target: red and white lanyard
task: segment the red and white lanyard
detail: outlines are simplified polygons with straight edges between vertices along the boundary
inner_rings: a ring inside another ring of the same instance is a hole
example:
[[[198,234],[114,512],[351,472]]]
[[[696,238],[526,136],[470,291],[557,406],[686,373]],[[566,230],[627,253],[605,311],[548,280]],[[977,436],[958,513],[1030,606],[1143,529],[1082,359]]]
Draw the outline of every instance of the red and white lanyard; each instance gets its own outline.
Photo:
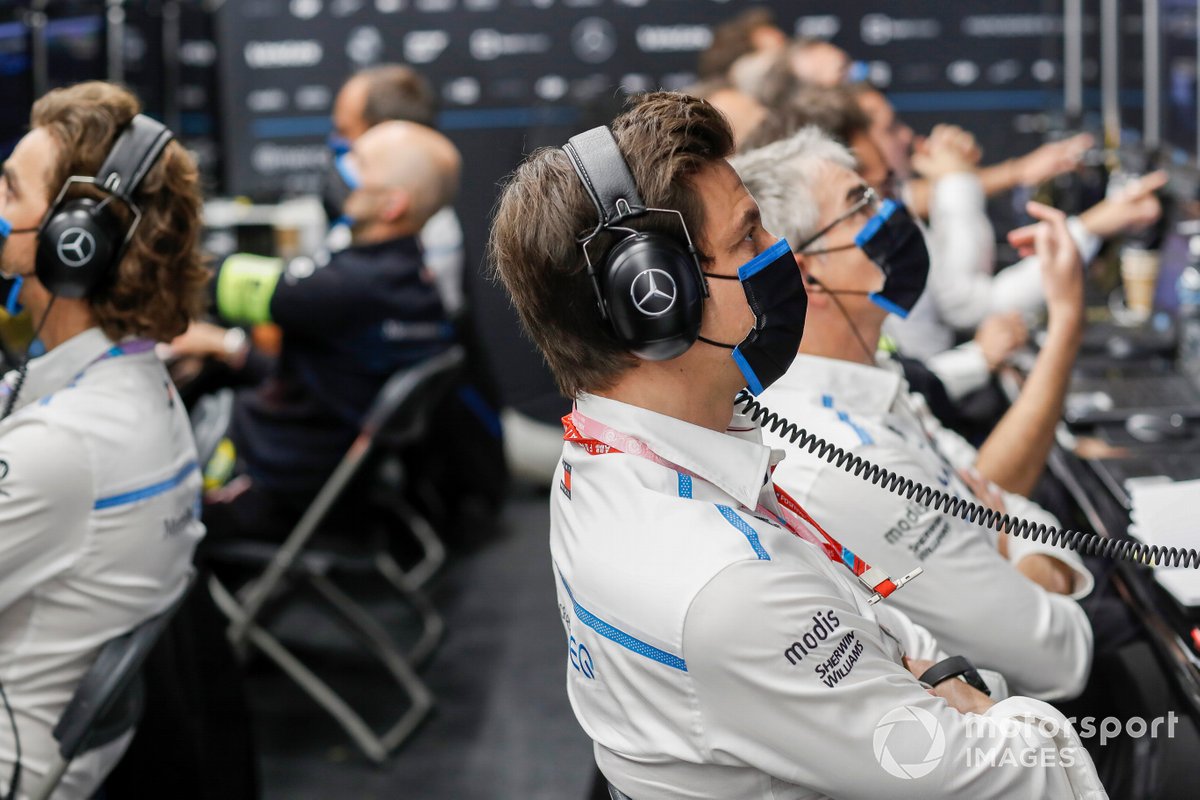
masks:
[[[919,567],[898,580],[894,580],[881,569],[875,568],[833,538],[789,495],[776,485],[772,484],[782,515],[760,504],[752,513],[775,519],[794,535],[821,548],[829,559],[848,568],[871,593],[868,603],[873,605],[922,573]],[[701,478],[690,471],[661,457],[642,441],[589,418],[575,409],[563,418],[564,440],[581,446],[591,456],[619,453],[641,457],[696,480]]]

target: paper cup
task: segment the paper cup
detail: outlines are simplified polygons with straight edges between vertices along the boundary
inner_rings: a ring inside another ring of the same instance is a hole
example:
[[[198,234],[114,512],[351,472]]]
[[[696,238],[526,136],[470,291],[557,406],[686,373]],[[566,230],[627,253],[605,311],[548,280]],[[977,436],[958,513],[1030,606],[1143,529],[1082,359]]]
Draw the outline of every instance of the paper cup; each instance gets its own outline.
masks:
[[[1152,312],[1154,296],[1160,268],[1160,253],[1156,250],[1128,248],[1121,251],[1121,272],[1126,304],[1129,310],[1143,318],[1148,318]]]

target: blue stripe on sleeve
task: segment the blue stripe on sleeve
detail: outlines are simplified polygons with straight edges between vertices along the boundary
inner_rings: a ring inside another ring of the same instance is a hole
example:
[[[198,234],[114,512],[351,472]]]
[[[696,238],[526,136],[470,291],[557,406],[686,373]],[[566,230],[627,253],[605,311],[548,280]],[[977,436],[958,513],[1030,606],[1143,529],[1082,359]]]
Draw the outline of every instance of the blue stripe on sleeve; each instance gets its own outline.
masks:
[[[680,657],[652,646],[611,625],[590,612],[577,601],[570,586],[560,572],[560,579],[571,600],[576,617],[584,624],[604,637],[637,654],[683,672],[687,672],[686,662]]]
[[[759,560],[768,561],[772,560],[760,541],[757,531],[731,508],[725,505],[717,505],[716,507],[729,523],[746,537]]]
[[[183,483],[198,466],[197,462],[188,462],[177,474],[166,480],[142,488],[96,500],[94,504],[94,510],[102,510],[136,502],[167,492]]]

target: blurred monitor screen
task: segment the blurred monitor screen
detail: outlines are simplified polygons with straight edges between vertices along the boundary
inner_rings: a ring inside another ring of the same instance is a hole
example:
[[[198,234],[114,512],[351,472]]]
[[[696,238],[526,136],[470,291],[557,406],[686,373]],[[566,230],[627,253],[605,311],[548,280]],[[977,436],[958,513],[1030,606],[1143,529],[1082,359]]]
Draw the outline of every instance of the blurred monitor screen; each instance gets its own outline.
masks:
[[[106,75],[104,44],[104,18],[102,14],[91,14],[79,16],[66,16],[48,19],[45,28],[45,36],[47,60],[47,89],[53,89],[88,80],[104,79]]]
[[[0,104],[0,159],[7,157],[28,126],[29,112],[32,101],[32,79],[30,62],[28,28],[18,21],[0,23],[0,76],[5,88],[4,102]]]
[[[164,66],[163,39],[163,21],[161,11],[156,4],[146,2],[126,3],[125,23],[122,56],[125,84],[135,92],[141,101],[145,113],[162,121],[164,112],[166,70]]]
[[[1162,0],[1161,20],[1163,61],[1162,68],[1163,113],[1162,130],[1164,143],[1181,153],[1195,156],[1197,143],[1197,0]]]

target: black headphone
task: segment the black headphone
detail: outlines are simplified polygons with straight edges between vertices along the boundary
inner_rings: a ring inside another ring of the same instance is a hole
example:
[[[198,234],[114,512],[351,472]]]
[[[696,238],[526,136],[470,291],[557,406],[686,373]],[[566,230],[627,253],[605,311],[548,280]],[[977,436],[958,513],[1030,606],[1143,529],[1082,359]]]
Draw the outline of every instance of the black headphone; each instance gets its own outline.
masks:
[[[610,129],[602,125],[572,137],[563,148],[597,210],[599,220],[595,229],[580,239],[602,318],[609,321],[618,340],[638,357],[647,360],[667,360],[684,353],[699,336],[703,299],[708,293],[699,258],[680,211],[646,207],[637,190],[636,184]],[[675,214],[679,219],[685,240],[662,233],[636,231],[623,223],[649,213]],[[606,253],[597,271],[587,247],[603,230],[624,234]]]
[[[68,298],[87,298],[104,287],[115,271],[141,219],[141,210],[133,200],[134,193],[173,137],[171,131],[159,122],[139,113],[121,132],[95,177],[72,176],[67,179],[39,227],[35,269],[37,278],[51,294]],[[103,198],[66,196],[75,184],[91,185],[102,191]],[[132,220],[126,224],[111,207],[112,201],[119,201],[132,212]]]

